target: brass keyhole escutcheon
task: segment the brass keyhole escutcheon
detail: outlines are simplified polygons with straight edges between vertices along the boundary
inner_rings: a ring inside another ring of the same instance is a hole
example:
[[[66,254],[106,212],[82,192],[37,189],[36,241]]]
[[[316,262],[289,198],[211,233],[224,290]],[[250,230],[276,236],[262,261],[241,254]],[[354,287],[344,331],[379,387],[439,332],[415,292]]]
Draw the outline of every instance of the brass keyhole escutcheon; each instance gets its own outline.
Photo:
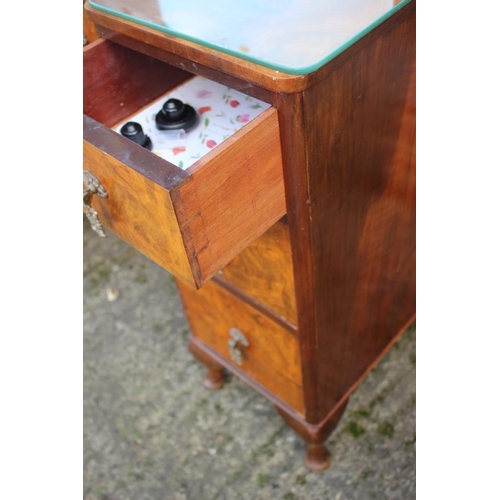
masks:
[[[242,332],[235,328],[231,328],[229,331],[231,338],[228,342],[229,352],[231,358],[237,365],[242,365],[243,361],[243,353],[240,346],[248,347],[250,345],[249,342]]]
[[[103,198],[109,197],[106,191],[95,176],[88,171],[84,170],[83,173],[83,182],[86,187],[83,191],[83,204],[84,212],[91,225],[92,229],[101,237],[106,237],[103,226],[99,219],[97,211],[91,206],[92,196],[95,194]]]

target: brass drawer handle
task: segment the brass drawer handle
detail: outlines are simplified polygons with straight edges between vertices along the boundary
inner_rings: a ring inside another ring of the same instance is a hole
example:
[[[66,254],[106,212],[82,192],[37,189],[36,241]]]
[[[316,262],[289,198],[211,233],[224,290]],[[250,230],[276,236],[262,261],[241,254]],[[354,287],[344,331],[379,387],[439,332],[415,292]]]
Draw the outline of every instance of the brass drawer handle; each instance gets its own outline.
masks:
[[[245,347],[250,346],[249,342],[242,332],[235,328],[231,328],[229,331],[231,338],[228,343],[230,356],[235,363],[242,366],[243,360],[243,354],[242,350],[238,348],[238,343]]]
[[[103,198],[107,198],[108,194],[97,178],[88,171],[84,170],[83,173],[83,182],[87,187],[83,192],[83,204],[84,212],[91,225],[92,229],[101,237],[106,237],[103,226],[99,219],[97,211],[91,207],[92,196],[95,194]]]

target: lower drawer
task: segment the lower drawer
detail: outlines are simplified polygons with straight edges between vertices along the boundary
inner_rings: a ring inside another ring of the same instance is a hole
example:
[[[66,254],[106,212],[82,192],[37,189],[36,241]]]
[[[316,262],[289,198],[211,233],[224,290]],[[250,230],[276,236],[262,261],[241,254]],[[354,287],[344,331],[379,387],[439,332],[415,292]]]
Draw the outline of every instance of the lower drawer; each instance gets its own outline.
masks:
[[[202,289],[197,291],[177,280],[179,290],[193,335],[229,362],[229,366],[239,369],[276,397],[299,413],[304,415],[304,406],[299,346],[297,338],[247,304],[212,282],[207,283]]]

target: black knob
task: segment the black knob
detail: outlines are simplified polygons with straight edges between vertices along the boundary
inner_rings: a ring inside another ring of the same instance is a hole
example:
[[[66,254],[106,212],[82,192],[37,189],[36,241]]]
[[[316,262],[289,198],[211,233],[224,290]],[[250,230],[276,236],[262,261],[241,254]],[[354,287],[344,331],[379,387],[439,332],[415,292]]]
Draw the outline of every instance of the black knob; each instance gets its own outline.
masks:
[[[137,144],[149,150],[153,149],[152,148],[152,143],[149,137],[144,134],[142,127],[139,123],[135,122],[126,122],[122,127],[120,131],[123,136],[131,140]]]
[[[164,103],[161,110],[157,114],[155,119],[157,128],[160,130],[165,130],[170,131],[183,129],[187,132],[196,126],[198,119],[196,112],[190,105],[184,103],[178,99],[171,98]]]
[[[185,112],[185,106],[183,102],[174,98],[172,98],[165,102],[162,108],[163,113],[167,116],[169,121],[177,121],[182,118]]]

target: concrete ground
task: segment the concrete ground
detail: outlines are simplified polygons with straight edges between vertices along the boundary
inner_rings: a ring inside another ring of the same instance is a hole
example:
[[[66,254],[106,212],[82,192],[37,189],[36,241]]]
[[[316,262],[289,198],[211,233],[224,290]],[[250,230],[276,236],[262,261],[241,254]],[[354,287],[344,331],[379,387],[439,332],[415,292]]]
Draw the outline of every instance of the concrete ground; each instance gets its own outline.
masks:
[[[226,385],[218,391],[207,391],[200,385],[204,370],[187,352],[188,327],[172,277],[156,265],[110,233],[106,239],[98,237],[84,221],[84,500],[234,500],[285,499],[324,500],[415,499],[415,417],[416,331],[413,325],[352,396],[345,414],[327,443],[333,457],[331,468],[321,473],[310,473],[303,464],[305,445],[281,420],[271,403],[233,376],[229,376]]]

